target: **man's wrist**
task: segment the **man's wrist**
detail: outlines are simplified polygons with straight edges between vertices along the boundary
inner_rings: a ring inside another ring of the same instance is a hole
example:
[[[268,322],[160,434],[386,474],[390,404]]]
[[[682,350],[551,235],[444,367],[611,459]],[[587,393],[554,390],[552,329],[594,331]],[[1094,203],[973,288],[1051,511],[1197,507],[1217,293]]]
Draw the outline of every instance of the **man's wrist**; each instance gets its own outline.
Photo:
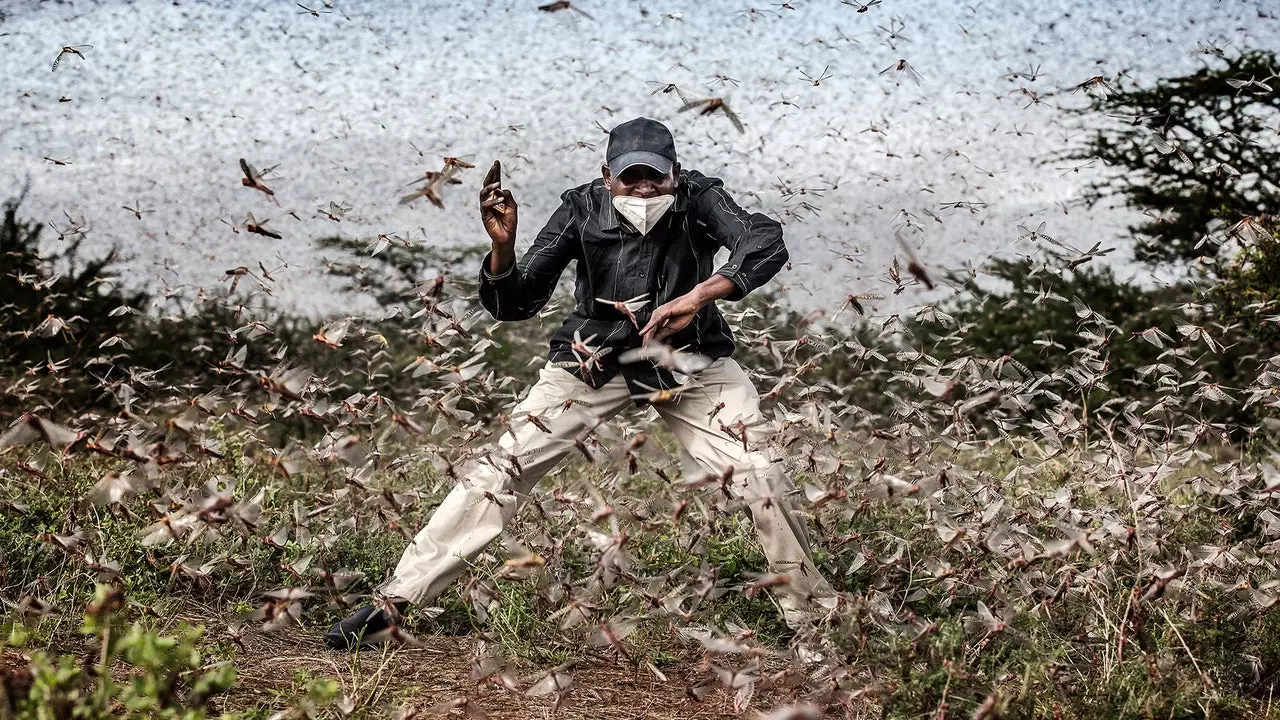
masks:
[[[508,275],[514,267],[515,263],[514,251],[511,246],[494,243],[486,260],[486,269],[490,276],[495,279]]]
[[[693,293],[699,307],[703,306],[728,296],[735,287],[734,281],[722,275],[712,275],[711,277],[695,286]]]

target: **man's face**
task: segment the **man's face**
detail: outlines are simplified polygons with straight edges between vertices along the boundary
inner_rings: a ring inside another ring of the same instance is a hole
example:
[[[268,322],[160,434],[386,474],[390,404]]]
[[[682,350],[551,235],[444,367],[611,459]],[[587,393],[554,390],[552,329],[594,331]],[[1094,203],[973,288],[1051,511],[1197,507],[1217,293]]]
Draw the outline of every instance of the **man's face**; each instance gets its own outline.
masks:
[[[651,167],[639,164],[630,166],[616,176],[612,177],[607,165],[602,165],[602,173],[606,186],[614,197],[621,196],[630,196],[644,198],[675,194],[678,182],[679,166],[677,162],[673,167],[671,174],[663,174]]]

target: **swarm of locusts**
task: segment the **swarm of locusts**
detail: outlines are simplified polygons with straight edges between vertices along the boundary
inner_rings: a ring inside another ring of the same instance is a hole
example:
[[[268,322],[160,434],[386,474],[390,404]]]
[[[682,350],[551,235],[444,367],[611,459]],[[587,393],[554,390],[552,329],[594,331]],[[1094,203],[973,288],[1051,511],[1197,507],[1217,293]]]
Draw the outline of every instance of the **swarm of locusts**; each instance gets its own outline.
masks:
[[[550,713],[576,703],[580,667],[616,664],[693,704],[775,718],[1071,716],[1063,701],[1133,715],[1213,714],[1267,704],[1280,669],[1275,609],[1280,605],[1280,459],[1266,448],[1280,403],[1280,357],[1255,357],[1217,378],[1201,362],[1223,352],[1226,332],[1205,305],[1176,306],[1176,335],[1156,326],[1136,333],[1053,286],[1112,250],[1097,243],[1085,250],[1024,227],[1046,289],[1035,302],[1070,307],[1076,324],[1067,336],[1033,341],[1074,346],[1061,366],[1034,371],[1010,355],[986,356],[968,350],[966,327],[934,301],[950,283],[906,237],[921,218],[903,210],[877,283],[847,288],[842,302],[783,325],[749,302],[722,306],[771,424],[761,440],[791,479],[822,571],[839,596],[814,622],[791,632],[768,626],[770,590],[794,581],[752,554],[746,512],[780,498],[746,497],[732,467],[710,474],[690,469],[655,422],[654,404],[678,403],[698,382],[635,396],[651,404],[585,425],[569,461],[524,497],[515,523],[464,577],[455,596],[474,632],[468,690],[397,711],[400,717],[480,716],[495,693],[543,699]],[[397,551],[473,463],[511,464],[497,442],[526,383],[512,375],[546,361],[542,343],[516,358],[477,299],[476,265],[421,278],[392,312],[329,318],[309,337],[335,371],[309,366],[300,350],[279,340],[271,317],[243,310],[274,287],[276,270],[227,268],[230,351],[208,363],[208,383],[196,390],[161,367],[138,367],[125,337],[78,349],[80,318],[49,315],[17,335],[49,344],[46,361],[0,373],[0,406],[20,409],[0,427],[0,516],[22,519],[44,512],[31,499],[69,492],[71,469],[93,476],[40,530],[1,543],[29,542],[42,555],[18,556],[0,543],[0,600],[15,621],[33,624],[69,613],[77,582],[124,586],[139,571],[163,573],[167,591],[208,607],[209,636],[242,647],[246,634],[279,635],[300,624],[311,634],[370,599],[386,568],[350,566],[343,550],[393,533]],[[283,235],[247,210],[252,201],[287,223],[282,179],[234,154],[227,158],[225,184],[244,186],[245,230],[267,243]],[[505,653],[499,619],[517,594],[538,609],[539,636],[575,659],[532,669]],[[474,184],[475,155],[460,153],[424,169],[398,201],[434,213],[454,201],[455,185]],[[706,129],[747,135],[753,124],[722,97],[692,97],[666,81],[651,81],[653,96]],[[76,370],[58,345],[94,357],[93,412],[45,401],[42,391]],[[1142,393],[1115,378],[1109,358],[1126,342],[1155,346],[1159,360],[1138,370]],[[441,608],[416,608],[381,637],[392,648],[423,645]],[[694,375],[709,359],[655,342],[626,357]],[[780,179],[784,214],[796,219],[819,211],[814,202],[835,188],[797,188]],[[95,60],[91,45],[66,45],[52,61],[58,77]],[[573,349],[586,371],[599,366],[598,338],[578,336]],[[593,20],[576,3],[553,2],[537,9],[575,23]],[[905,58],[879,70],[885,81],[926,81]],[[396,233],[367,238],[373,256],[413,247]],[[1254,426],[1229,428],[1214,419],[1225,406],[1252,411]],[[593,298],[635,319],[650,297]],[[709,422],[746,446],[750,428],[720,419],[714,409]],[[799,72],[807,90],[834,77],[822,62]],[[659,660],[655,645],[691,660],[678,675]],[[892,50],[907,39],[897,18],[879,28]],[[318,216],[341,224],[353,207],[331,200]],[[938,212],[982,212],[985,202],[939,202]],[[107,541],[106,527],[128,527],[128,548]],[[141,222],[155,210],[131,199],[123,208]],[[59,238],[87,232],[70,214]],[[1076,87],[1101,93],[1108,85],[1100,75]],[[540,316],[560,313],[571,300],[558,296]],[[389,337],[411,338],[412,353],[397,352]],[[319,21],[332,14],[327,4],[301,13]],[[862,14],[881,3],[844,1]],[[739,82],[720,74],[708,90]],[[1232,230],[1267,235],[1257,224]]]
[[[767,360],[756,379],[777,429],[770,437],[795,484],[840,603],[810,629],[774,643],[713,611],[736,597],[761,601],[786,575],[723,571],[708,550],[753,500],[736,492],[732,470],[717,476],[686,475],[665,439],[651,435],[650,409],[603,421],[578,441],[577,461],[551,476],[530,497],[511,536],[461,586],[480,629],[502,607],[502,582],[531,582],[559,636],[623,663],[641,657],[631,645],[643,627],[704,653],[704,678],[685,689],[694,698],[722,689],[735,709],[744,711],[763,690],[812,707],[853,710],[893,699],[903,671],[948,651],[969,662],[948,703],[960,713],[992,716],[1031,693],[1000,664],[1019,653],[1070,651],[1079,655],[1044,659],[1033,687],[1072,686],[1140,660],[1172,676],[1187,670],[1209,698],[1230,678],[1208,676],[1183,637],[1209,621],[1251,628],[1280,602],[1275,557],[1280,524],[1274,505],[1280,474],[1275,464],[1236,457],[1221,428],[1199,418],[1213,403],[1238,403],[1274,411],[1280,363],[1264,360],[1247,382],[1227,389],[1185,370],[1189,359],[1220,347],[1191,306],[1177,339],[1159,332],[1119,338],[1113,321],[1077,303],[1081,348],[1070,365],[1037,374],[1011,358],[951,353],[963,329],[934,306],[916,308],[933,329],[929,339],[903,337],[897,316],[879,317],[861,306],[876,296],[863,292],[847,301],[869,315],[859,340],[811,325],[787,340],[743,310],[728,315],[743,342]],[[410,539],[419,510],[455,482],[467,461],[500,451],[492,443],[514,398],[510,379],[490,365],[494,327],[477,309],[469,276],[426,281],[413,301],[416,333],[431,340],[409,364],[386,353],[377,319],[343,318],[321,327],[314,340],[366,372],[405,376],[403,397],[345,391],[346,378],[318,376],[273,342],[268,323],[225,329],[243,342],[211,369],[222,377],[220,389],[196,394],[165,383],[163,370],[103,378],[101,390],[120,400],[118,413],[58,417],[56,407],[25,413],[0,433],[6,499],[55,480],[61,464],[94,457],[101,476],[60,526],[38,536],[48,549],[99,582],[118,583],[125,568],[102,547],[95,519],[105,513],[130,521],[149,562],[168,569],[174,587],[198,594],[254,571],[244,558],[256,546],[290,548],[290,584],[257,592],[255,611],[227,624],[271,631],[362,602],[371,588],[361,569],[329,564],[330,549],[344,538],[394,529]],[[1163,392],[1152,402],[1132,400],[1108,379],[1109,344],[1144,341],[1164,347],[1164,359],[1143,372]],[[34,617],[55,611],[48,579],[10,573],[7,607]],[[282,505],[267,501],[309,472],[338,479]],[[477,657],[477,683],[496,676],[514,692],[526,692],[503,660]],[[572,695],[572,670],[559,668],[536,681],[559,704]],[[1230,664],[1246,685],[1267,681],[1268,665],[1244,654]],[[657,571],[643,556],[654,542],[668,545],[685,560]],[[844,366],[860,379],[844,386],[824,379],[821,367]],[[415,487],[393,482],[412,465],[430,470]],[[249,365],[244,349],[255,342],[270,351],[265,365]],[[417,644],[412,628],[394,627],[394,642]],[[690,359],[676,349],[651,348],[644,356]],[[247,463],[261,468],[250,482],[232,470]],[[1058,676],[1079,663],[1089,663],[1089,676]],[[679,393],[654,393],[651,402],[679,402]],[[24,505],[5,499],[4,513],[24,513]],[[31,373],[56,376],[61,368],[49,364]],[[633,660],[647,672],[663,675],[649,660]],[[885,282],[908,283],[890,267]],[[874,382],[882,397],[862,394]],[[474,410],[497,406],[487,419]]]

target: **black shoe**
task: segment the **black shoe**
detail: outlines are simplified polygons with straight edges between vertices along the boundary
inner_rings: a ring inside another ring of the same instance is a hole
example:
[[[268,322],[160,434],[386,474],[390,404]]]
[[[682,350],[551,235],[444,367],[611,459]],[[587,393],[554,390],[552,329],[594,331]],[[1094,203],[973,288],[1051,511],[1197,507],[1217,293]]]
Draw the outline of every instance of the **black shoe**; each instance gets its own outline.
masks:
[[[370,638],[389,627],[387,613],[371,605],[367,605],[360,608],[347,618],[334,624],[325,634],[325,642],[331,649],[346,651],[357,649],[370,649],[377,646],[378,642],[365,642],[365,638]]]

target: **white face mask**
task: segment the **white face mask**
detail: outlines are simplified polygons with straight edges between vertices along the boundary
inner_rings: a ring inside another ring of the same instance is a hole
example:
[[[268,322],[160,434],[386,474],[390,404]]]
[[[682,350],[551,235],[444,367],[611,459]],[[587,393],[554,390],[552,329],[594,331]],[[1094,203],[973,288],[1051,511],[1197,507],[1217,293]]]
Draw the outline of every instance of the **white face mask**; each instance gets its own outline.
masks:
[[[648,233],[674,204],[675,195],[666,194],[647,198],[642,198],[630,196],[616,196],[612,198],[612,203],[615,209],[632,224],[635,229],[643,235]]]

